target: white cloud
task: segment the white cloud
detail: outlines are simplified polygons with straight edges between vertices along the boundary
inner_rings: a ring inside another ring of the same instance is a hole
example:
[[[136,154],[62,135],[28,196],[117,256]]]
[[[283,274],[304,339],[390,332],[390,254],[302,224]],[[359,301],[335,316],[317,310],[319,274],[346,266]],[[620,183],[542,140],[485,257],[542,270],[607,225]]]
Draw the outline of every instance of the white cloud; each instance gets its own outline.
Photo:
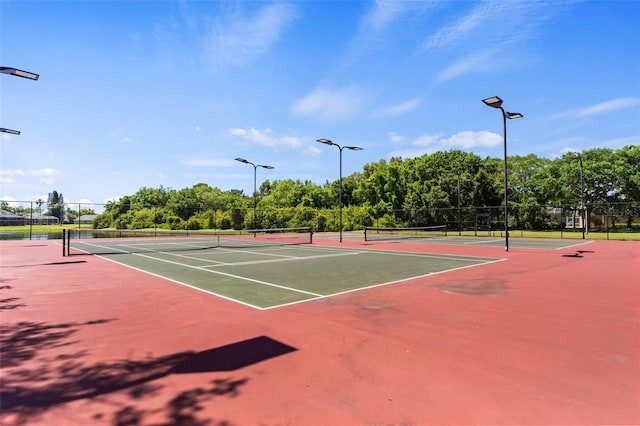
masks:
[[[55,177],[61,174],[61,171],[51,168],[44,168],[44,169],[25,171],[20,169],[10,170],[1,170],[0,175],[2,178],[3,183],[11,183],[15,182],[14,177],[23,177],[28,176],[35,177],[40,183],[49,184],[55,184]]]
[[[505,8],[500,6],[507,6],[511,4],[508,2],[496,2],[486,3],[481,3],[469,13],[461,17],[454,23],[450,25],[442,27],[434,34],[427,37],[422,48],[429,50],[454,47],[470,33],[477,28],[483,23],[490,20]]]
[[[623,98],[614,99],[585,107],[561,112],[548,117],[550,119],[557,119],[569,117],[576,118],[608,113],[619,110],[640,106],[640,98],[636,97],[627,97]]]
[[[319,88],[295,102],[290,111],[293,115],[315,118],[325,122],[336,122],[345,121],[357,115],[363,110],[368,98],[367,94],[353,87],[349,87],[341,90],[331,90],[324,88]]]
[[[122,129],[113,129],[111,132],[111,136],[112,138],[121,140],[122,142],[129,143],[135,141],[124,133],[126,132]]]
[[[421,136],[420,136],[412,142],[412,145],[417,146],[427,146],[432,145],[438,141],[440,136],[436,135],[423,135]]]
[[[28,174],[38,178],[39,182],[48,185],[52,185],[56,183],[55,177],[59,175],[61,171],[51,168],[47,168],[43,169],[40,169],[36,171],[31,172]]]
[[[503,141],[503,137],[495,133],[486,131],[480,131],[476,132],[472,131],[463,131],[439,142],[446,147],[458,146],[466,149],[478,147],[492,147],[500,145]]]
[[[116,195],[118,196],[113,196],[105,199],[104,198],[103,203],[117,202],[124,196],[120,195]]]
[[[201,131],[201,127],[199,126],[197,126],[193,129],[197,132],[200,132]]]
[[[43,177],[51,177],[59,174],[61,173],[57,170],[52,168],[43,168],[45,169],[41,169],[28,173],[34,176]]]
[[[572,152],[580,152],[580,150],[575,148],[567,147],[564,148],[560,150],[561,154],[564,154]]]
[[[240,129],[242,128],[232,128],[230,132],[234,136],[238,136],[247,141],[257,143],[257,144],[269,147],[289,147],[293,148],[301,146],[301,142],[298,137],[290,136],[279,136],[274,135],[272,130],[270,129],[259,130],[254,128]]]
[[[447,81],[469,73],[499,70],[503,72],[523,67],[537,60],[535,53],[527,52],[528,47],[527,41],[538,36],[541,28],[560,8],[539,2],[523,1],[500,2],[494,1],[473,3],[460,3],[464,5],[475,5],[470,11],[454,22],[442,27],[425,39],[421,49],[423,53],[449,49],[456,49],[465,53],[436,76],[439,81]]]
[[[388,132],[387,135],[390,141],[394,143],[402,143],[405,139],[405,137],[396,133],[392,131],[390,132]]]
[[[15,169],[17,170],[0,170],[0,176],[23,176],[26,174],[23,170],[19,169]]]
[[[2,132],[4,133],[0,133],[0,138],[4,140],[10,140],[14,138],[13,135],[6,133]]]
[[[437,143],[439,136],[435,135],[422,135],[412,141],[411,146],[404,149],[393,151],[386,156],[391,157],[396,157],[409,158],[418,157],[425,154],[434,152],[438,150]]]
[[[230,167],[234,164],[233,160],[216,158],[210,158],[205,156],[199,155],[193,155],[195,156],[183,157],[179,158],[180,164],[188,166],[205,167]]]
[[[380,0],[376,0],[371,8],[364,17],[363,20],[364,27],[374,31],[383,29],[389,26],[403,13],[406,8],[406,2],[398,1]]]
[[[486,49],[472,53],[454,63],[446,68],[437,75],[437,79],[440,81],[447,81],[466,74],[473,72],[489,71],[498,67],[496,59],[499,52],[497,48],[486,48]]]
[[[211,57],[212,64],[217,67],[232,66],[240,67],[253,60],[260,55],[269,50],[271,46],[279,40],[287,25],[298,16],[297,7],[289,3],[280,2],[266,5],[257,9],[255,14],[245,19],[235,18],[230,18],[230,22],[218,26],[213,29],[213,34],[210,39]]]
[[[381,109],[377,111],[374,115],[378,117],[386,117],[399,116],[407,113],[417,108],[420,104],[420,99],[414,98],[399,104],[389,106]]]
[[[304,150],[304,154],[312,156],[316,156],[320,154],[323,151],[319,148],[318,148],[314,145],[309,145],[305,151]]]
[[[621,98],[608,101],[587,107],[577,111],[574,116],[581,117],[607,113],[640,105],[640,98],[636,97],[629,97],[625,98]]]
[[[412,141],[411,146],[401,150],[397,150],[387,154],[387,157],[397,157],[410,158],[432,153],[437,151],[448,150],[455,147],[460,147],[461,149],[484,148],[490,148],[501,144],[503,140],[502,136],[488,131],[463,131],[447,138],[442,138],[438,135],[422,135]]]

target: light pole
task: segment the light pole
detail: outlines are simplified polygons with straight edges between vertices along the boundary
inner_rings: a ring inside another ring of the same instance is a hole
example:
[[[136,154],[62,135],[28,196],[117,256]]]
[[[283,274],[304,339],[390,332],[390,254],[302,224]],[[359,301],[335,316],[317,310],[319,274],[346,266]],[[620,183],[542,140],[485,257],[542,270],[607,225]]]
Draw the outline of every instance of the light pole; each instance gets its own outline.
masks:
[[[339,187],[339,240],[341,244],[343,239],[342,236],[342,190],[343,192],[342,183],[342,152],[344,148],[351,150],[358,151],[364,150],[363,148],[355,146],[341,146],[327,139],[322,138],[317,140],[317,142],[328,145],[332,146],[336,146],[339,150],[340,154],[339,156],[340,160]]]
[[[586,212],[584,201],[584,189],[583,168],[582,155],[579,153],[574,153],[575,155],[574,159],[579,160],[580,172],[580,207],[582,222],[582,239],[585,239],[585,229],[587,225]]]
[[[458,169],[457,178],[457,194],[458,214],[458,218],[459,236],[461,236],[462,226],[461,206],[461,202],[460,181],[460,172]]]
[[[252,165],[254,169],[254,190],[253,194],[254,206],[254,229],[257,229],[257,220],[256,211],[257,207],[256,192],[256,182],[257,168],[259,167],[267,169],[274,169],[274,166],[267,165],[263,165],[255,164],[243,158],[237,157],[235,160],[243,163]]]
[[[512,119],[522,118],[524,116],[519,113],[506,112],[502,107],[503,100],[497,96],[483,99],[482,102],[491,107],[500,109],[503,117],[503,133],[504,155],[503,167],[504,181],[504,218],[505,240],[505,251],[509,252],[509,245],[508,214],[508,182],[507,159],[507,129],[506,122],[507,118]]]

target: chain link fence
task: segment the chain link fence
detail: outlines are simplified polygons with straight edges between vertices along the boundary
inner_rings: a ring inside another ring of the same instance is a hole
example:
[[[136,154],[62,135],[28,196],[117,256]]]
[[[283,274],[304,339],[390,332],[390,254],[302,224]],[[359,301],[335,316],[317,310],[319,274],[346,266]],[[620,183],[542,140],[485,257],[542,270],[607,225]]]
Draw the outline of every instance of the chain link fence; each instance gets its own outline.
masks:
[[[53,208],[34,201],[2,201],[3,207],[0,211],[0,235],[7,236],[7,232],[2,231],[3,227],[29,227],[28,238],[34,238],[32,227],[39,227],[38,234],[57,234],[61,225],[82,228],[150,229],[262,229],[311,226],[315,232],[338,231],[341,223],[343,231],[360,231],[366,226],[395,226],[400,227],[446,225],[450,234],[472,232],[475,236],[498,235],[505,230],[504,206],[460,207],[414,209],[377,209],[373,207],[348,205],[342,208],[320,209],[304,206],[281,208],[249,208],[210,209],[185,205],[157,207],[152,206],[132,208],[126,205],[118,205],[118,211],[107,209],[105,204],[89,203],[69,203]],[[531,231],[592,232],[621,233],[640,232],[640,202],[619,202],[612,203],[589,204],[582,209],[575,205],[526,205],[510,204],[508,211],[508,229],[512,233]],[[50,231],[42,231],[42,226],[50,227]],[[22,238],[28,233],[24,229]]]

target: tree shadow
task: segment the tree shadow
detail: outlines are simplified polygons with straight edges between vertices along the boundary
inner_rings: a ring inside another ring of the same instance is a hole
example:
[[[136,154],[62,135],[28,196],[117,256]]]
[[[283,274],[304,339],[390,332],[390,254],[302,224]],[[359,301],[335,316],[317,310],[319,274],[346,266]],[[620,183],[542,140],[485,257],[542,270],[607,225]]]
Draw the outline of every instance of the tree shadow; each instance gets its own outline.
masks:
[[[171,426],[182,425],[187,426],[230,425],[227,420],[217,420],[210,417],[201,418],[200,413],[211,399],[222,396],[235,397],[240,394],[239,388],[248,382],[247,378],[236,380],[225,378],[211,381],[207,386],[187,390],[179,393],[166,404],[165,410],[168,421],[163,423],[158,423],[154,426]],[[144,424],[144,419],[150,412],[132,405],[128,405],[115,413],[112,424],[116,426],[136,426]]]
[[[0,299],[0,311],[5,310],[11,310],[26,306],[25,304],[21,303],[14,303],[21,299],[16,297],[8,297],[10,298]],[[13,287],[9,285],[0,285],[0,290],[9,290]],[[0,279],[1,284],[2,283],[11,281],[13,279]]]
[[[102,324],[112,320],[97,320],[84,323],[72,323],[54,324],[31,322],[26,321],[11,325],[4,325],[0,331],[0,356],[3,361],[3,369],[20,366],[24,363],[33,359],[41,351],[47,349],[56,348],[73,344],[73,341],[68,341],[67,338],[74,334],[80,326],[89,325]]]
[[[169,355],[138,360],[117,360],[88,364],[82,360],[90,354],[87,349],[51,356],[46,356],[46,350],[74,345],[73,335],[82,327],[104,324],[113,321],[103,319],[81,323],[54,324],[31,322],[22,322],[4,327],[1,331],[0,354],[3,360],[3,379],[0,385],[2,396],[0,408],[4,416],[11,415],[16,424],[22,424],[59,405],[83,399],[97,398],[116,392],[126,392],[130,400],[139,402],[146,398],[155,396],[164,387],[154,381],[172,374],[187,374],[213,372],[228,372],[297,350],[266,336],[258,337],[198,352],[192,351],[177,352]],[[248,378],[235,379],[231,377],[212,381],[209,385],[179,392],[163,409],[171,424],[180,425],[208,425],[212,419],[198,419],[197,414],[202,410],[203,404],[212,398],[221,396],[234,397],[239,395],[241,387],[248,383]],[[141,424],[145,416],[151,412],[131,404],[116,412],[112,423],[120,426]]]

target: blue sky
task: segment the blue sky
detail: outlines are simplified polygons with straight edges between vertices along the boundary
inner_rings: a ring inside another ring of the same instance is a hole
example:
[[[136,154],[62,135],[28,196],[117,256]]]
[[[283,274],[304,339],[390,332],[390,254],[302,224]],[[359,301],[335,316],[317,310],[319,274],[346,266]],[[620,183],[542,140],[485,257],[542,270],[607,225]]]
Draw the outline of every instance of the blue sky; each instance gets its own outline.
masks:
[[[441,150],[459,149],[502,159],[502,119],[499,111],[485,106],[480,100],[497,95],[503,98],[505,110],[524,114],[524,118],[508,122],[508,155],[534,154],[552,159],[569,151],[640,144],[640,1],[485,1],[290,1],[0,1],[0,64],[41,74],[38,82],[0,74],[0,127],[22,131],[18,137],[0,133],[1,153],[0,198],[8,201],[45,199],[55,189],[69,202],[101,203],[134,193],[142,187],[183,189],[202,182],[227,190],[253,191],[253,167],[233,160],[237,157],[276,167],[272,170],[257,169],[257,180],[296,179],[322,184],[339,178],[339,150],[316,142],[319,137],[364,149],[343,152],[343,176],[362,170],[363,165],[396,156],[408,158]]]

